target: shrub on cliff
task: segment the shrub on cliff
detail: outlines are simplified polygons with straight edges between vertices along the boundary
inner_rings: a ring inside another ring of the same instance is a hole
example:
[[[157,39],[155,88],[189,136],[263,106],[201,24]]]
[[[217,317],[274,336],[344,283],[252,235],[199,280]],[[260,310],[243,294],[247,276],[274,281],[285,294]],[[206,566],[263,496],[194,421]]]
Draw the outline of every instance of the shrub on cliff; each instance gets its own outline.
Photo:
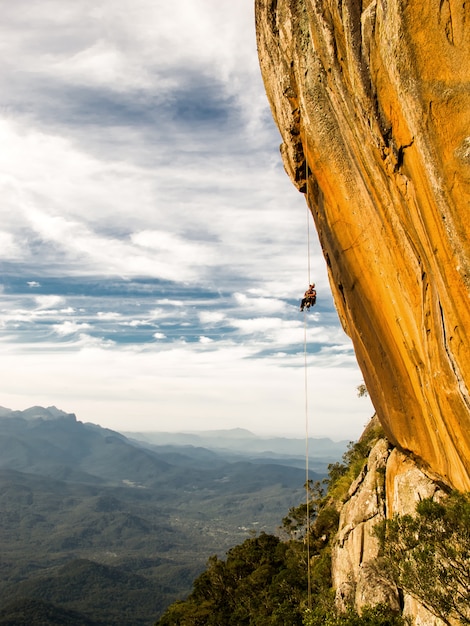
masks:
[[[461,624],[470,624],[470,495],[454,492],[444,501],[439,503],[427,498],[417,505],[416,515],[397,516],[378,525],[376,532],[381,542],[382,556],[380,564],[396,585],[417,599],[432,612],[448,624],[450,619],[456,619]]]
[[[370,421],[360,439],[356,442],[350,442],[347,449],[342,458],[342,462],[333,463],[328,466],[328,478],[326,482],[328,487],[328,497],[338,503],[342,502],[346,496],[350,486],[360,473],[366,464],[370,451],[378,440],[385,435],[376,415]]]
[[[391,612],[390,608],[384,605],[378,605],[374,607],[365,607],[360,615],[352,609],[345,613],[338,613],[335,611],[330,611],[326,613],[314,611],[307,611],[304,620],[304,626],[406,626],[409,622],[401,617]]]

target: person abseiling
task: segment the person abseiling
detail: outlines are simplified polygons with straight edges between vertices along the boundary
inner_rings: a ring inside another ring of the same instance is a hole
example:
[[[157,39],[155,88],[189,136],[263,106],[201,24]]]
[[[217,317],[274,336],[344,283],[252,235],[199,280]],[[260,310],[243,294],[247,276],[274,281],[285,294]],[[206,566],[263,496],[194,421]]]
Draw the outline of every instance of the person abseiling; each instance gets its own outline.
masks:
[[[305,307],[307,310],[311,307],[315,305],[316,301],[316,294],[315,285],[313,282],[309,287],[305,293],[300,306],[300,311],[303,311]]]

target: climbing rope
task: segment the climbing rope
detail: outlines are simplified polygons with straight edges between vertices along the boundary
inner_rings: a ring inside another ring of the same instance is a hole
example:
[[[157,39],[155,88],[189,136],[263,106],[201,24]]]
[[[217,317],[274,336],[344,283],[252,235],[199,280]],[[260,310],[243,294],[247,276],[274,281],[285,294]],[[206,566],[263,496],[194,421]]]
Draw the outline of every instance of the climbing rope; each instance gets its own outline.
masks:
[[[310,250],[310,222],[311,216],[309,207],[308,202],[308,166],[306,163],[306,210],[307,232],[307,263],[308,283],[310,286],[311,282],[311,271]]]
[[[304,311],[304,384],[305,406],[305,447],[306,459],[305,463],[306,473],[306,481],[305,485],[306,493],[306,537],[307,559],[307,604],[309,611],[312,609],[311,585],[310,542],[310,501],[309,478],[309,415],[308,392],[308,372],[307,349],[307,306]],[[307,227],[307,258],[308,284],[311,285],[310,240],[310,219],[311,217],[308,202],[308,164],[306,159],[306,205]]]

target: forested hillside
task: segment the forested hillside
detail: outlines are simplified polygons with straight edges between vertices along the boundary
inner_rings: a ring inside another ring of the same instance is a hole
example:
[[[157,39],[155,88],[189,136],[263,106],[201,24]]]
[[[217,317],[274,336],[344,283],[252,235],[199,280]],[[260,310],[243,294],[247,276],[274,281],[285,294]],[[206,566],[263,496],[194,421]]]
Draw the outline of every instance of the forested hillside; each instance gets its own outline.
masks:
[[[306,501],[290,509],[282,523],[281,536],[264,533],[250,538],[230,550],[225,560],[214,556],[209,560],[206,570],[195,581],[192,592],[186,601],[172,604],[155,626],[284,626],[403,626],[407,623],[398,613],[383,605],[366,607],[360,615],[351,607],[345,612],[339,613],[335,606],[331,577],[331,547],[338,529],[339,507],[351,484],[365,465],[369,453],[380,433],[372,427],[359,442],[350,446],[340,462],[330,464],[328,476],[324,481],[310,482],[308,509]],[[307,565],[310,556],[310,572]],[[310,587],[307,581],[310,575]]]
[[[74,416],[53,408],[34,407],[22,412],[0,410],[0,548],[0,624],[112,624],[116,626],[151,625],[170,603],[189,594],[194,579],[203,571],[209,555],[223,556],[231,548],[255,532],[275,533],[280,523],[280,516],[300,499],[306,471],[299,467],[301,458],[290,455],[256,453],[252,456],[235,450],[214,451],[199,446],[141,443],[94,424],[83,424]],[[328,459],[320,459],[319,463],[325,467]],[[322,475],[312,473],[312,480]]]
[[[384,495],[385,472],[376,459],[385,442],[378,420],[372,419],[358,443],[350,445],[341,462],[330,464],[327,478],[318,482],[308,481],[308,500],[290,509],[283,521],[281,535],[261,533],[230,549],[225,560],[214,556],[209,560],[206,570],[197,578],[186,601],[172,604],[155,626],[367,626],[402,626],[414,624],[433,624],[437,626],[457,626],[470,623],[470,589],[468,584],[470,568],[470,494],[442,490],[422,499],[416,498],[414,510],[390,517],[374,515],[369,507],[369,522],[357,535],[364,506]],[[348,567],[350,556],[337,550],[355,534],[363,542],[354,548],[365,554],[371,541],[379,548],[362,561],[362,573],[368,586],[375,592],[364,596],[364,588],[354,583],[354,571]],[[336,584],[339,570],[347,567],[349,591]],[[355,525],[351,517],[351,505],[357,495],[362,509],[354,511]],[[367,481],[367,476],[380,482]]]

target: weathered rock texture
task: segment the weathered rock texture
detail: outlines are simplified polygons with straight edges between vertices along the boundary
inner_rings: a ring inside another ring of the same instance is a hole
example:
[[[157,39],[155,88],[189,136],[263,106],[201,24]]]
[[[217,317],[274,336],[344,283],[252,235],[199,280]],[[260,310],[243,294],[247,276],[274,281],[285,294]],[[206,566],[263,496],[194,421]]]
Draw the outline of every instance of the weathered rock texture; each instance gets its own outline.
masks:
[[[367,465],[350,488],[347,498],[341,510],[339,530],[332,555],[332,582],[336,592],[336,600],[339,607],[344,610],[353,603],[359,610],[364,606],[384,603],[396,609],[400,608],[397,590],[386,581],[379,578],[374,566],[379,552],[379,544],[373,533],[374,526],[386,518],[385,475],[387,462],[390,452],[389,442],[381,438],[372,450]]]
[[[411,459],[392,447],[386,439],[379,439],[370,453],[367,464],[351,487],[340,512],[339,530],[332,552],[332,580],[336,593],[336,604],[343,610],[352,604],[360,611],[364,606],[384,603],[397,610],[401,609],[404,616],[410,618],[413,626],[444,626],[443,622],[407,593],[401,599],[395,586],[382,576],[377,564],[379,549],[378,541],[373,533],[373,527],[379,522],[396,514],[403,515],[415,513],[416,504],[422,499],[432,497],[438,499],[444,498],[445,494],[435,482],[415,465]]]
[[[364,379],[381,422],[391,442],[415,456],[440,479],[457,488],[470,490],[470,342],[466,334],[470,326],[469,286],[470,282],[470,2],[457,0],[256,0],[256,19],[260,63],[273,114],[283,138],[282,152],[286,169],[298,189],[306,193],[328,266],[331,287],[342,323],[352,339]]]

